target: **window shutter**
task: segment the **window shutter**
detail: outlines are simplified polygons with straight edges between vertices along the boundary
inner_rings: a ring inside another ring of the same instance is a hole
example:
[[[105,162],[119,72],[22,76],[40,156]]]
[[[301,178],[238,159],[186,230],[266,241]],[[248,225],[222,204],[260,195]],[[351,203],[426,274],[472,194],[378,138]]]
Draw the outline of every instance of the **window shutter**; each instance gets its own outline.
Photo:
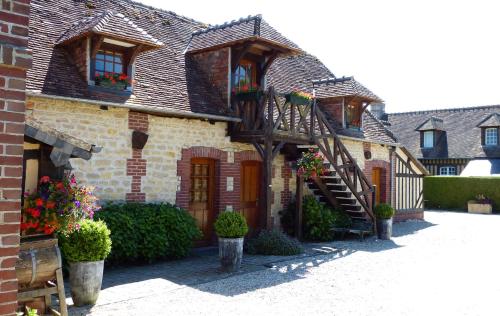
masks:
[[[481,145],[485,145],[485,128],[481,128]]]
[[[424,133],[422,130],[420,133],[420,147],[423,148],[424,148],[424,136],[425,138]]]

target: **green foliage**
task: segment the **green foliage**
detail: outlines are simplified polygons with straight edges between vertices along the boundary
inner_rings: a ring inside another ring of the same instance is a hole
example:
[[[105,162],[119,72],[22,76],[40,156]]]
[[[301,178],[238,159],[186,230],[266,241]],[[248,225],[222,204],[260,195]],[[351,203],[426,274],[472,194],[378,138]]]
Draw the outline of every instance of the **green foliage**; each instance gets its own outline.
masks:
[[[333,234],[331,230],[334,222],[334,216],[331,209],[321,204],[312,196],[305,196],[303,203],[303,219],[304,237],[309,240],[314,241],[328,241],[333,239]]]
[[[109,204],[96,214],[96,218],[103,219],[111,230],[111,238],[113,242],[113,249],[107,261],[116,263],[144,261],[151,262],[160,258],[178,258],[185,257],[191,248],[194,240],[198,239],[202,236],[193,217],[184,210],[170,204],[156,204],[127,203],[123,204]]]
[[[395,211],[392,207],[391,205],[385,203],[381,203],[377,205],[376,205],[374,209],[374,213],[377,219],[389,219],[393,217],[395,213]]]
[[[296,204],[295,199],[288,204],[286,208],[280,211],[279,212],[281,226],[285,233],[291,236],[295,236],[295,220]]]
[[[248,240],[246,251],[251,254],[268,255],[288,256],[293,255],[301,254],[304,250],[300,244],[297,240],[291,238],[281,231],[275,230],[268,231],[264,230],[259,233],[258,237]]]
[[[311,148],[307,151],[302,153],[302,157],[297,160],[297,175],[303,175],[304,179],[314,178],[315,177],[323,174],[324,170],[324,157],[319,153],[318,149]]]
[[[80,222],[80,228],[67,234],[59,234],[59,242],[65,258],[71,262],[97,261],[104,260],[109,254],[111,250],[111,246],[110,231],[103,221],[95,221],[87,219]]]
[[[333,219],[333,227],[338,228],[350,228],[352,225],[352,220],[345,212],[338,210],[334,210],[332,211]]]
[[[424,177],[424,190],[425,208],[452,209],[459,209],[466,210],[468,200],[475,200],[475,197],[480,194],[485,196],[492,200],[494,210],[500,210],[500,181],[500,177],[471,177],[449,176],[444,177],[439,176]]]
[[[237,212],[222,212],[218,217],[214,225],[215,231],[218,236],[222,238],[237,238],[244,237],[248,231],[248,227],[244,216]]]

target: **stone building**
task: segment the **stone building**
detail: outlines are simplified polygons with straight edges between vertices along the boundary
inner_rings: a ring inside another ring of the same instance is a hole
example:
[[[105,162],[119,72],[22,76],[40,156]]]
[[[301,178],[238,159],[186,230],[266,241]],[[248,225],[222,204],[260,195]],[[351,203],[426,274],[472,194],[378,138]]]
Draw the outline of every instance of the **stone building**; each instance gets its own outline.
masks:
[[[97,195],[104,201],[169,202],[186,209],[196,218],[209,244],[213,235],[212,224],[218,213],[224,211],[241,211],[253,229],[280,225],[278,212],[290,203],[297,190],[297,177],[294,163],[304,148],[319,147],[329,165],[329,174],[308,186],[318,198],[341,208],[354,217],[370,219],[373,203],[387,202],[398,206],[400,218],[422,217],[421,200],[402,201],[405,190],[421,190],[398,180],[397,175],[425,173],[424,169],[397,141],[381,122],[366,109],[369,104],[382,100],[351,77],[338,78],[320,61],[283,36],[258,15],[211,27],[179,15],[126,0],[82,1],[63,0],[51,1],[32,0],[28,47],[33,51],[33,66],[27,75],[27,85],[24,190],[33,190],[40,175],[59,177],[70,168],[83,183],[95,186]],[[316,94],[315,102],[306,106],[292,103],[285,94],[297,90]],[[398,164],[408,169],[406,173],[396,171]],[[377,187],[372,198],[372,185]]]

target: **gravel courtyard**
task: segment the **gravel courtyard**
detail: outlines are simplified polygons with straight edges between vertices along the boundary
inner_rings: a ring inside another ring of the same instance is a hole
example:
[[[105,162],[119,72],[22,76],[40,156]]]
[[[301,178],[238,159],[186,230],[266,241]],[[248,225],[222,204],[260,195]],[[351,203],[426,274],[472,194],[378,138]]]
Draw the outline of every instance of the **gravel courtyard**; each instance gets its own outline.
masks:
[[[189,285],[170,286],[171,281],[157,278],[126,282],[105,288],[97,305],[90,310],[70,308],[70,315],[300,315],[453,315],[498,315],[500,311],[500,278],[499,267],[500,215],[473,215],[465,213],[425,212],[426,221],[412,221],[394,225],[393,241],[382,241],[371,238],[361,242],[355,240],[334,242],[328,245],[338,249],[325,255],[318,255],[277,262],[274,267],[259,267],[244,273],[206,282],[202,279]],[[116,299],[107,301],[112,296]]]

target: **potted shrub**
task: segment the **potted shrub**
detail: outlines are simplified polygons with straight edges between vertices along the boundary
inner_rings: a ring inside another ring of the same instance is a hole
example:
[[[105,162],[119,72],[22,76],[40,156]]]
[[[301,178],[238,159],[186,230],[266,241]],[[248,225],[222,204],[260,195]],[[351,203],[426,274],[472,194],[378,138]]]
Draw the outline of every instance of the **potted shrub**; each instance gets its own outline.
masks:
[[[374,209],[376,220],[377,234],[379,239],[390,240],[392,235],[392,227],[393,217],[395,213],[394,209],[389,204],[379,203]]]
[[[232,92],[236,101],[257,101],[262,97],[263,93],[259,88],[257,84],[255,84],[241,83],[241,85],[237,87],[233,87]]]
[[[129,82],[128,77],[128,76],[124,74],[110,73],[105,72],[105,73],[101,75],[98,71],[95,75],[95,82],[97,86],[100,86],[106,88],[120,90],[125,90],[127,87]]]
[[[297,171],[298,175],[303,176],[305,180],[319,176],[324,173],[324,157],[319,153],[317,149],[311,148],[307,151],[302,153],[302,157],[297,160]]]
[[[482,194],[478,194],[475,198],[475,200],[468,201],[468,213],[485,214],[491,214],[492,212],[492,201],[484,195]]]
[[[216,233],[218,237],[219,251],[219,255],[221,262],[222,269],[225,271],[230,272],[238,271],[240,269],[242,260],[244,237],[248,231],[248,227],[245,218],[240,213],[234,212],[223,212],[218,217],[214,225]]]
[[[61,249],[65,257],[69,264],[71,295],[75,306],[80,306],[90,304],[95,304],[99,295],[102,283],[104,260],[111,251],[111,245],[110,232],[105,223],[101,221],[84,220],[79,223],[79,229],[67,234],[61,234],[60,239]]]

